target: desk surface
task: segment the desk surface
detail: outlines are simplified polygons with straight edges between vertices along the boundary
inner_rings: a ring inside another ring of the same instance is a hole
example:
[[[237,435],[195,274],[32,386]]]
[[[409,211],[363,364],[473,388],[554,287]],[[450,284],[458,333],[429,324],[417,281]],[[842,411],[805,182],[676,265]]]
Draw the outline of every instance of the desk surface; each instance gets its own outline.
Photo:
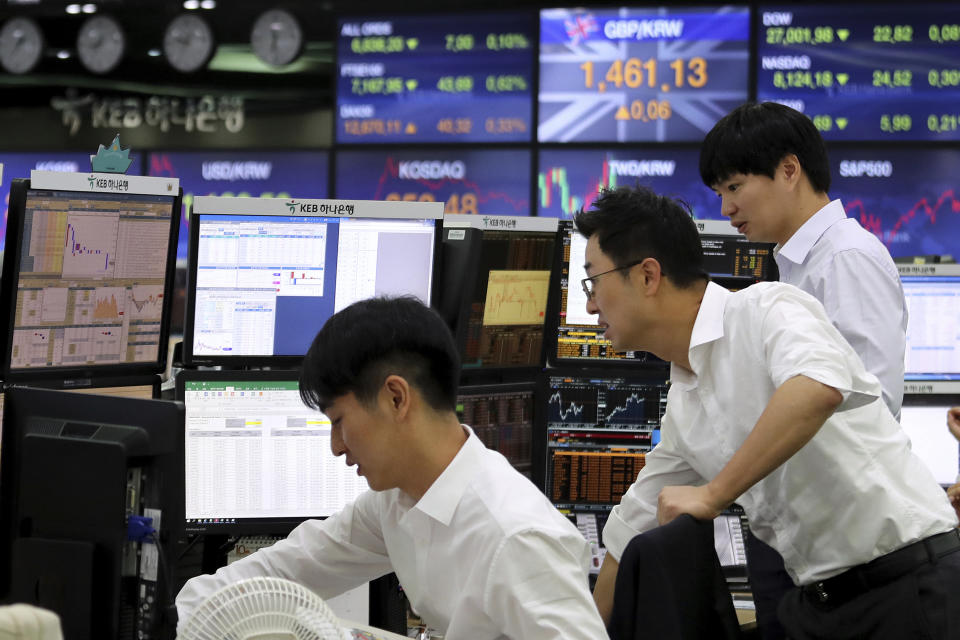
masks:
[[[352,630],[354,640],[410,640],[406,637],[398,634],[373,627],[349,621],[343,621],[343,624]]]

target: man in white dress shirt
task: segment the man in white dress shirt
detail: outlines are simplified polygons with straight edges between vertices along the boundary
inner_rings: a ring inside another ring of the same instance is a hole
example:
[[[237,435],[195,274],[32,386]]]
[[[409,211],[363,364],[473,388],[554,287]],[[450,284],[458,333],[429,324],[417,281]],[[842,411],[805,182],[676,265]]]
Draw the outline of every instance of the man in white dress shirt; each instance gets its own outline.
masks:
[[[817,298],[824,305],[828,318],[881,383],[884,401],[898,421],[903,397],[907,309],[899,274],[887,249],[877,237],[863,228],[856,219],[848,218],[840,201],[829,199],[830,171],[825,143],[809,117],[789,107],[771,102],[742,104],[718,122],[703,140],[700,156],[701,179],[721,197],[721,213],[750,240],[776,243],[774,253],[782,282],[791,283]],[[757,608],[758,621],[765,640],[784,638],[775,618],[776,603],[792,585],[783,568],[783,559],[749,532],[747,539],[748,568]]]
[[[590,547],[576,528],[548,502],[545,496],[498,453],[487,449],[470,428],[459,424],[455,411],[460,362],[451,334],[438,315],[413,298],[378,298],[355,303],[331,317],[316,337],[303,362],[300,385],[303,402],[324,412],[331,421],[331,450],[366,478],[371,489],[332,518],[303,522],[287,539],[209,575],[190,579],[176,599],[181,628],[194,609],[218,588],[244,578],[267,575],[286,578],[310,587],[322,597],[332,597],[394,570],[416,613],[449,640],[545,640],[606,638],[605,630],[588,589]]]
[[[709,281],[702,268],[702,251],[695,224],[679,204],[643,188],[621,188],[603,193],[590,210],[576,215],[577,228],[587,239],[584,287],[588,312],[599,314],[599,323],[616,350],[645,350],[671,362],[671,382],[659,445],[647,455],[645,467],[609,517],[602,536],[608,551],[594,594],[602,615],[609,618],[619,558],[631,537],[684,513],[710,520],[735,500],[743,507],[757,536],[782,555],[795,587],[780,603],[780,618],[791,638],[956,638],[960,632],[960,541],[955,527],[956,517],[945,495],[923,463],[911,452],[908,438],[881,399],[881,386],[829,320],[821,304],[807,293],[784,283],[759,283],[734,294]]]

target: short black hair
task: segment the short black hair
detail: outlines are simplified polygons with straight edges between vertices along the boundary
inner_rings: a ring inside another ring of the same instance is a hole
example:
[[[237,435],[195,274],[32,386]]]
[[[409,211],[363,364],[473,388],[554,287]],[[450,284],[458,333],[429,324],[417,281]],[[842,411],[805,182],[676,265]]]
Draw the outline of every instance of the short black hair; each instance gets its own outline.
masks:
[[[704,184],[711,188],[735,174],[757,174],[773,178],[778,164],[788,154],[796,155],[814,190],[819,193],[828,193],[831,180],[827,151],[822,137],[809,117],[787,106],[771,102],[756,103],[748,102],[738,107],[718,121],[706,136],[701,146],[699,164],[700,174]]]
[[[617,266],[625,266],[631,262],[653,257],[660,263],[663,274],[679,288],[686,288],[699,281],[707,280],[708,276],[703,267],[703,252],[697,228],[686,205],[680,201],[657,194],[646,186],[622,186],[614,189],[605,189],[594,202],[590,211],[580,211],[574,215],[574,222],[580,234],[587,238],[596,235],[599,247]]]
[[[300,376],[300,395],[305,405],[322,411],[337,397],[352,392],[360,403],[369,406],[373,404],[384,380],[390,375],[400,375],[418,390],[428,404],[436,411],[455,410],[460,370],[460,359],[450,330],[438,314],[413,296],[372,298],[354,303],[331,316],[318,333],[303,360]]]

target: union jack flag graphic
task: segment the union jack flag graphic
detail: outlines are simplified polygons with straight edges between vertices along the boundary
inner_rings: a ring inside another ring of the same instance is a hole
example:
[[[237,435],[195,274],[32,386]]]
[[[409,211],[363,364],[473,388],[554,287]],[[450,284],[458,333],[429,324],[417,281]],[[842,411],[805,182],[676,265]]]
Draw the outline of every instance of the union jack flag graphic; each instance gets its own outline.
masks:
[[[592,14],[578,15],[573,19],[564,19],[567,35],[571,40],[571,44],[576,44],[588,38],[589,34],[599,30],[596,20]]]

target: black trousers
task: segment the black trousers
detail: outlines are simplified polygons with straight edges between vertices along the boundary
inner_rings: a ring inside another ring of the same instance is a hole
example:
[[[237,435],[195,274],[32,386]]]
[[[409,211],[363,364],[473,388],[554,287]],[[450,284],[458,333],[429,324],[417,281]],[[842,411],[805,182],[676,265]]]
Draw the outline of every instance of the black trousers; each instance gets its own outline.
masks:
[[[859,639],[882,640],[955,640],[960,637],[960,550],[919,565],[913,570],[892,581],[865,591],[848,600],[832,603],[822,603],[808,590],[794,588],[781,601],[779,609],[780,620],[791,640],[846,640]]]
[[[785,570],[783,559],[777,551],[757,538],[748,530],[745,544],[747,559],[748,574],[756,610],[757,624],[762,640],[786,640],[786,633],[778,617],[778,607],[781,599],[796,587]]]

